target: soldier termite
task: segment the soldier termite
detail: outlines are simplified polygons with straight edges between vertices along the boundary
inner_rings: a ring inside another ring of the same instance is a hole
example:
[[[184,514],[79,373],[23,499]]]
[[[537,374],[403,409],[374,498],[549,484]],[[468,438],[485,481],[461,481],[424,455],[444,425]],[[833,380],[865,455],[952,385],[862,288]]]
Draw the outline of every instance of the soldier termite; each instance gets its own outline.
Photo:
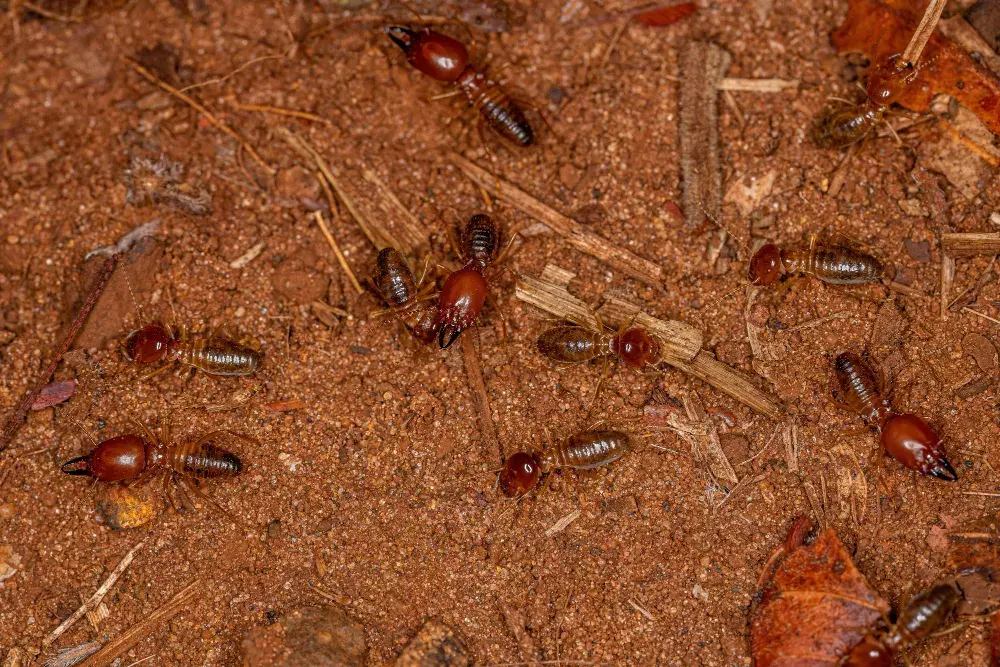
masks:
[[[144,424],[138,424],[143,435],[125,434],[94,443],[94,447],[88,454],[71,459],[62,464],[61,471],[69,475],[87,476],[104,483],[125,482],[132,484],[149,481],[164,472],[164,494],[170,500],[169,482],[175,474],[188,479],[233,478],[243,470],[243,464],[238,456],[213,442],[227,435],[253,441],[246,436],[225,430],[217,430],[195,440],[172,443],[167,434],[158,439]],[[214,505],[218,506],[194,485],[193,490]]]
[[[518,452],[507,458],[500,473],[499,481],[502,492],[509,497],[522,496],[537,486],[541,474],[560,468],[591,469],[607,465],[622,457],[631,446],[631,440],[628,434],[620,431],[604,429],[596,429],[579,432],[540,455],[533,452]]]
[[[371,314],[374,318],[387,312],[403,323],[414,338],[423,343],[430,343],[437,333],[434,310],[421,304],[427,297],[419,291],[426,275],[426,267],[419,281],[415,279],[408,263],[401,253],[394,248],[388,247],[382,249],[377,256],[373,273],[369,280],[372,287],[389,307],[388,311],[379,311]]]
[[[400,26],[387,26],[385,30],[390,39],[401,48],[410,65],[422,73],[436,80],[455,85],[478,112],[483,120],[493,131],[506,140],[521,147],[527,147],[534,143],[535,135],[522,110],[510,97],[499,84],[469,64],[469,54],[464,44],[454,38],[426,29],[416,31]]]
[[[444,283],[440,294],[435,325],[438,331],[439,346],[443,349],[449,347],[465,329],[472,325],[487,300],[492,300],[488,284],[498,276],[486,276],[487,269],[503,260],[510,248],[510,242],[504,251],[500,253],[500,234],[498,226],[487,214],[477,214],[472,216],[464,228],[458,250],[461,259],[464,263],[463,268],[449,274]]]
[[[948,481],[958,480],[957,474],[947,458],[944,447],[937,432],[919,416],[911,413],[897,413],[885,397],[885,384],[882,376],[857,354],[846,352],[838,355],[834,363],[834,371],[840,388],[834,397],[835,402],[841,407],[859,414],[870,425],[879,431],[881,444],[885,451],[907,468]]]

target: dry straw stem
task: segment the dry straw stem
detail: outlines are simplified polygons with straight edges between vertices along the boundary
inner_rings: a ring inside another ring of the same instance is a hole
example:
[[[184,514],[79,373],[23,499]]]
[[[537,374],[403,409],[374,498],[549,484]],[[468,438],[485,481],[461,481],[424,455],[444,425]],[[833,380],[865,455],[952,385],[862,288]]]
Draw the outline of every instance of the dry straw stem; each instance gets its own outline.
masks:
[[[1000,254],[1000,233],[944,233],[941,237],[942,251],[950,257],[965,257],[983,255],[993,255]]]
[[[639,307],[613,297],[600,311],[602,320],[614,325],[633,320],[656,335],[664,353],[664,362],[688,374],[701,380],[770,418],[777,419],[784,411],[778,398],[757,388],[747,377],[718,360],[708,352],[701,350],[702,332],[681,322],[654,318],[640,311]],[[575,274],[549,264],[538,279],[519,275],[516,297],[559,318],[598,330],[600,325],[592,310],[586,304],[569,293],[565,287]]]
[[[260,155],[244,140],[233,130],[223,123],[210,111],[196,100],[165,82],[137,62],[132,61],[132,67],[142,76],[155,85],[181,100],[202,114],[211,124],[241,145],[262,168],[271,176],[276,175],[276,170],[266,163]]]
[[[345,257],[336,241],[327,226],[321,211],[315,211],[314,214],[316,221],[332,250],[338,262],[348,277],[352,285],[358,294],[363,294],[364,291],[354,273],[347,262]]]
[[[682,201],[687,227],[699,226],[706,215],[713,219],[719,220],[723,195],[721,161],[718,136],[718,87],[731,61],[731,55],[720,47],[705,41],[690,41],[682,47],[680,57],[680,138],[682,178],[683,182]]]
[[[0,434],[0,452],[4,451],[20,429],[32,405],[55,371],[64,354],[67,352],[105,288],[121,257],[120,253],[115,253],[104,264],[87,300],[83,305],[72,323],[64,339],[46,369],[33,386],[29,388],[18,407],[5,424]]]
[[[473,327],[462,336],[462,348],[464,364],[469,384],[472,390],[479,423],[479,428],[487,448],[489,459],[498,465],[502,465],[503,459],[501,448],[490,408],[488,395],[482,374],[476,344],[478,337],[478,329]]]
[[[315,114],[306,112],[267,105],[242,104],[238,102],[234,102],[234,106],[240,110],[274,114],[298,118],[310,121],[323,123],[328,125],[332,125],[331,121]]]
[[[723,78],[718,82],[717,89],[721,91],[751,92],[760,93],[777,93],[789,89],[796,89],[800,84],[800,80],[788,80],[775,78],[763,79]]]
[[[48,635],[42,642],[42,650],[46,649],[67,630],[90,611],[98,607],[105,596],[132,562],[136,554],[144,545],[146,540],[144,539],[137,544],[125,555],[105,581],[87,601]]]
[[[111,640],[98,652],[82,663],[80,667],[105,667],[113,662],[140,641],[157,627],[181,611],[186,606],[196,598],[200,588],[200,581],[195,580],[175,595],[164,605],[147,616],[116,639]]]
[[[663,288],[664,277],[661,267],[611,243],[574,220],[559,213],[547,205],[455,153],[448,153],[449,159],[470,179],[490,194],[507,202],[526,214],[545,224],[558,234],[566,239],[569,244],[582,252],[591,255],[630,276],[659,289]]]
[[[367,238],[380,250],[386,247],[394,247],[401,250],[405,254],[409,254],[413,249],[399,243],[389,230],[378,222],[367,217],[356,200],[341,184],[326,161],[312,145],[302,137],[283,127],[278,127],[277,132],[279,136],[304,158],[311,161],[315,164],[322,176],[321,182],[325,189],[327,183],[332,187],[338,197],[345,205]],[[328,192],[331,210],[335,210],[336,203]]]
[[[949,301],[949,296],[955,276],[955,260],[946,254],[942,253],[941,262],[941,282],[940,297],[941,301],[940,306],[940,318],[943,322],[947,316]]]
[[[927,7],[919,25],[901,57],[903,62],[916,64],[927,42],[934,31],[946,4],[947,0],[931,0]]]
[[[545,531],[545,535],[549,537],[566,529],[571,524],[579,518],[581,514],[581,510],[577,509],[560,518],[558,521]]]

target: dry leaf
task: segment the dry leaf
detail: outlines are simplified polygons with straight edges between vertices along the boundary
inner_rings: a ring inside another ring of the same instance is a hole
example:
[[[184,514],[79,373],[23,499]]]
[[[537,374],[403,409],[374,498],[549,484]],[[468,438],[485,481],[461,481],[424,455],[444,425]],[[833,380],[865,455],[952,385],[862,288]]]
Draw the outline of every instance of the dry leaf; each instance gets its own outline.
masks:
[[[776,171],[772,170],[762,177],[754,179],[747,176],[742,177],[731,186],[724,197],[724,202],[736,204],[743,216],[749,216],[772,191],[777,175]]]
[[[631,14],[632,19],[650,27],[664,27],[673,24],[697,12],[697,5],[691,1],[663,6],[658,6],[641,10]]]
[[[899,100],[900,105],[918,112],[927,111],[935,94],[945,93],[954,97],[965,107],[975,113],[994,134],[1000,134],[1000,80],[990,71],[976,62],[965,51],[936,31],[928,41],[920,58],[921,68],[917,77]],[[890,54],[903,53],[921,18],[926,4],[925,0],[850,0],[847,16],[843,24],[832,36],[833,45],[841,52],[861,52],[874,59],[884,59]]]
[[[57,405],[66,401],[74,394],[77,383],[76,379],[65,381],[51,383],[42,388],[37,397],[31,406],[31,410],[36,411]]]

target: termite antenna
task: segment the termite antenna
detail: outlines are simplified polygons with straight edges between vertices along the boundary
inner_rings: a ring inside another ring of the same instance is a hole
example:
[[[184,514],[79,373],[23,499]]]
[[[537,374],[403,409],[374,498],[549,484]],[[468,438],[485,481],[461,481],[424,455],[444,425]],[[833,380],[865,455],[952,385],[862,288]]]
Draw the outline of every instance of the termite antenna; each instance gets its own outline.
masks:
[[[128,270],[126,264],[128,263],[123,261],[121,267],[132,302],[139,318],[139,322],[140,328],[145,320],[142,314],[141,309],[135,296],[129,276]]]
[[[67,417],[73,424],[77,426],[92,443],[96,449],[97,445],[98,447],[98,442],[90,432],[89,432],[84,424],[73,417]]]
[[[727,232],[729,236],[735,240],[749,255],[751,249],[737,236],[722,222],[713,217],[704,207],[700,202],[696,204],[708,220],[721,229]]]

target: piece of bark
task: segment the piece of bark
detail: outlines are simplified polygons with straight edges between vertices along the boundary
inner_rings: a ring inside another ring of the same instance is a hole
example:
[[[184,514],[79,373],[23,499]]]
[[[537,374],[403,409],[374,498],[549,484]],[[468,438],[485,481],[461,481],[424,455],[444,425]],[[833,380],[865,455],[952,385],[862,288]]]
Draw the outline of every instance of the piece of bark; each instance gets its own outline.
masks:
[[[994,232],[985,232],[981,233],[942,233],[941,238],[942,251],[952,258],[982,255],[991,255],[1000,254],[1000,233]]]
[[[715,220],[720,219],[722,196],[722,175],[718,133],[718,86],[731,62],[731,54],[711,42],[691,41],[682,47],[680,57],[680,138],[682,181],[682,201],[687,226],[691,228],[700,225],[706,215]]]

